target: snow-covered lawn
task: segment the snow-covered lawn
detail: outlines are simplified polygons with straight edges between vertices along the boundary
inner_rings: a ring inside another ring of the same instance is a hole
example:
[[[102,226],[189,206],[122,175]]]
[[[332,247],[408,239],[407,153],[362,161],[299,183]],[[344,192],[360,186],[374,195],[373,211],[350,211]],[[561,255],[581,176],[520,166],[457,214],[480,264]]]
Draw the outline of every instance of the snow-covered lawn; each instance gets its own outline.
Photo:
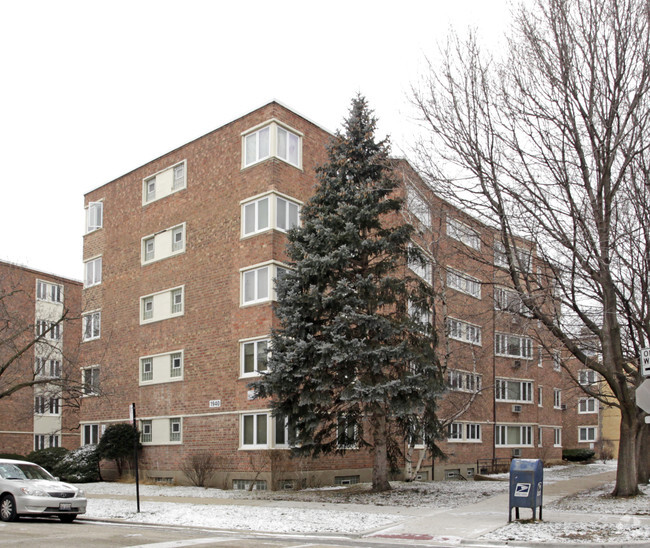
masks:
[[[114,518],[137,522],[200,526],[215,528],[282,533],[326,533],[357,534],[383,528],[407,520],[411,517],[426,515],[428,510],[437,511],[465,506],[508,491],[508,474],[498,476],[502,481],[457,481],[422,483],[393,482],[392,492],[378,494],[370,492],[370,485],[362,484],[341,488],[309,489],[298,491],[256,491],[252,492],[191,487],[156,485],[140,485],[140,497],[155,497],[156,500],[142,500],[140,514],[136,513],[135,501],[116,497],[135,496],[135,485],[124,483],[96,483],[79,485],[90,495],[86,518]],[[608,498],[613,486],[608,486],[546,504],[544,510],[556,509],[574,513],[612,515],[612,522],[582,523],[579,519],[569,523],[535,522],[512,523],[481,537],[486,540],[512,540],[572,542],[610,542],[620,540],[650,540],[650,527],[639,523],[637,516],[650,515],[650,487],[644,487],[645,496],[627,500]],[[560,466],[544,469],[545,483],[599,473],[615,469],[615,462]],[[198,500],[178,501],[175,497]],[[351,507],[346,505],[366,505],[362,507]]]

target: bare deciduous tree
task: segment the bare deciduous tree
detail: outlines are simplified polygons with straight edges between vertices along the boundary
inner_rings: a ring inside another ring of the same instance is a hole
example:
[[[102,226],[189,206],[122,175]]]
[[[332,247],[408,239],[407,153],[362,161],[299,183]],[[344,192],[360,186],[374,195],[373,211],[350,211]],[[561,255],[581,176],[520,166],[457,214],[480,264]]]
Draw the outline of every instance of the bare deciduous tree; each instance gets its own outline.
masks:
[[[412,100],[427,131],[416,147],[420,168],[438,192],[497,228],[512,282],[533,314],[585,368],[595,369],[608,385],[621,412],[620,448],[615,496],[637,495],[639,451],[646,428],[643,413],[636,406],[634,390],[642,380],[638,365],[639,349],[650,345],[650,189],[648,145],[650,106],[650,48],[649,9],[647,0],[536,0],[532,7],[521,6],[516,13],[504,60],[497,61],[485,55],[472,33],[465,42],[457,37],[450,39],[439,65],[432,64],[422,86],[413,88]],[[537,257],[550,266],[550,274],[526,270],[517,237],[534,241]],[[562,309],[553,315],[543,301],[543,287],[553,283]],[[585,351],[579,339],[585,332],[599,343],[600,357]]]

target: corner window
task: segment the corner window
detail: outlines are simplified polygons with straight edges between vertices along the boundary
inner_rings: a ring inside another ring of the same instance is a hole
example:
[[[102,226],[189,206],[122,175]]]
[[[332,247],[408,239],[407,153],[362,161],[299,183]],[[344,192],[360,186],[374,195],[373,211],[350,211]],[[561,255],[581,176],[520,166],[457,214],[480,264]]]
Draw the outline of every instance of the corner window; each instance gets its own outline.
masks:
[[[242,202],[242,236],[248,236],[271,229],[276,229],[285,232],[299,224],[300,220],[300,204],[297,202],[284,197],[281,197],[274,193],[270,193],[266,195],[246,202]]]
[[[86,341],[92,340],[100,338],[101,320],[101,311],[96,311],[83,316],[83,340]]]
[[[90,202],[86,209],[86,234],[102,228],[103,224],[103,202]]]
[[[265,266],[241,271],[241,297],[243,305],[255,304],[265,302],[275,298],[275,294],[272,281],[279,278],[288,270],[273,263]]]
[[[271,121],[259,129],[243,134],[243,154],[242,167],[248,167],[271,157],[276,157],[296,167],[301,168],[302,162],[302,135],[298,132],[287,128],[275,121]]]
[[[97,258],[89,260],[84,263],[85,267],[84,286],[89,287],[100,284],[102,280],[102,257],[97,257]]]
[[[241,360],[241,376],[255,376],[267,370],[267,363],[269,348],[269,339],[261,339],[252,341],[242,342],[240,346]]]

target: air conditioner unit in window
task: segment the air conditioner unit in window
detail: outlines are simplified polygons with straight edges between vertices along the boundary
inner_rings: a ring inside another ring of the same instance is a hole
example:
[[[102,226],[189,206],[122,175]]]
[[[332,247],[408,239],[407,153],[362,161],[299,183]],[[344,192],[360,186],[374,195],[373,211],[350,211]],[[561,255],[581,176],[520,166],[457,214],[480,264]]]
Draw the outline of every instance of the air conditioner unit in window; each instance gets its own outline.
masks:
[[[515,413],[521,413],[522,411],[522,406],[518,404],[514,404],[513,406],[512,404],[512,412]]]
[[[515,458],[520,458],[521,456],[521,449],[519,448],[514,448],[516,449],[512,449],[512,457]]]
[[[517,369],[521,367],[521,361],[519,360],[514,360],[512,364],[512,367],[515,369]]]

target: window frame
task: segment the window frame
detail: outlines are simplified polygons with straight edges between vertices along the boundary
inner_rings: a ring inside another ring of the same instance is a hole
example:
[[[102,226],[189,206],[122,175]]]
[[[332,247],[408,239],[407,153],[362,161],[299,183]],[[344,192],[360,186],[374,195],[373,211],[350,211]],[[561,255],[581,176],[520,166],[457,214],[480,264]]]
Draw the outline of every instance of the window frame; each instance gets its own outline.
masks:
[[[100,393],[100,369],[101,371],[100,365],[93,365],[81,368],[82,374],[82,397],[98,396]],[[88,375],[90,375],[90,379],[86,380]]]
[[[481,251],[481,237],[480,232],[472,228],[472,227],[456,218],[447,216],[445,230],[446,235],[450,238],[455,240],[477,251]]]
[[[462,320],[458,319],[454,317],[448,316],[446,322],[447,326],[446,334],[450,339],[478,346],[482,346],[482,327],[478,325]],[[471,336],[470,327],[476,335],[478,333],[478,338]],[[456,323],[460,333],[456,335]]]
[[[94,201],[89,202],[85,208],[86,212],[86,227],[85,235],[96,231],[103,228],[103,200]]]
[[[556,409],[562,409],[562,390],[558,388],[554,388],[554,393],[553,391],[554,399],[554,403],[553,408]]]
[[[517,335],[511,333],[495,332],[494,337],[495,344],[494,351],[496,356],[510,358],[532,360],[533,348],[533,343],[532,338],[521,335]],[[512,339],[519,339],[519,347],[520,349],[519,354],[511,354],[500,351],[500,348],[504,347],[509,350],[510,346],[509,340]],[[502,338],[505,340],[501,343],[499,342]],[[526,354],[526,349],[530,350]]]
[[[482,283],[479,279],[469,275],[459,270],[447,266],[446,273],[446,284],[447,288],[450,288],[480,300],[481,298],[481,291]],[[476,286],[476,291],[471,289],[472,286]]]
[[[87,423],[83,424],[82,435],[82,446],[91,445],[96,445],[99,441],[100,437],[100,432],[99,423]]]
[[[148,175],[142,179],[142,205],[143,207],[174,194],[187,188],[187,160],[183,159],[164,168],[152,174]],[[183,168],[183,181],[182,185],[177,185],[176,172],[181,165]],[[159,184],[161,176],[164,183],[166,179],[169,171],[169,190],[161,189]],[[153,194],[149,187],[153,183]]]
[[[495,447],[530,447],[534,446],[532,425],[496,424],[495,429]],[[519,429],[519,437],[520,443],[513,444],[507,443],[509,438],[508,434],[510,429]]]
[[[599,408],[596,398],[592,397],[583,397],[578,399],[578,414],[596,414],[599,412]]]
[[[269,428],[269,413],[265,411],[261,412],[246,412],[240,414],[240,449],[266,449],[270,447],[269,440],[271,433],[271,428]],[[247,443],[246,423],[248,417],[252,417],[252,432],[253,439],[252,443]],[[264,423],[264,434],[265,438],[263,442],[259,441],[258,437],[260,433],[260,425]]]
[[[102,279],[103,261],[101,255],[84,261],[84,289],[102,284]],[[89,266],[91,270],[91,275],[89,275]]]
[[[578,443],[593,443],[598,441],[598,430],[596,426],[588,425],[583,426],[578,426]],[[593,438],[589,440],[589,434],[593,434]],[[583,440],[583,433],[585,434],[584,438],[587,438]]]
[[[465,392],[470,393],[479,393],[482,389],[482,374],[453,368],[447,368],[447,383],[451,391]]]
[[[276,158],[302,171],[304,134],[296,129],[275,118],[271,118],[241,133],[241,169],[246,169],[271,158]],[[292,138],[296,138],[295,149],[296,153],[294,162],[293,156],[288,153],[291,149],[290,142]],[[286,132],[284,156],[281,150],[281,133]],[[260,136],[266,132],[266,140],[264,147],[260,147]],[[254,151],[248,149],[254,142]],[[254,153],[249,155],[249,151]]]
[[[495,387],[494,391],[495,395],[495,401],[506,403],[517,403],[530,404],[534,403],[533,392],[534,383],[532,380],[516,379],[497,377],[495,381]],[[510,384],[519,385],[518,391],[519,399],[513,399],[509,396],[515,391],[510,389]]]
[[[274,191],[270,191],[265,193],[248,198],[240,202],[241,216],[241,238],[248,238],[273,230],[285,233],[295,226],[300,226],[301,220],[302,202],[290,196]],[[285,226],[281,223],[280,214],[280,202],[285,202]],[[266,202],[265,219],[261,218],[260,203]],[[292,221],[290,211],[295,206],[295,225]],[[250,229],[246,226],[250,224],[254,226]],[[252,223],[248,222],[252,217]]]
[[[241,340],[240,341],[240,378],[257,377],[262,375],[268,371],[268,357],[271,351],[270,348],[271,339],[267,336],[263,337]],[[252,361],[253,367],[252,371],[246,371],[246,347],[252,345],[253,347]],[[264,368],[260,370],[260,350],[259,345],[263,344],[265,345],[264,351],[267,357],[263,360]]]
[[[96,310],[82,314],[82,341],[87,342],[101,338],[101,310]]]
[[[240,306],[243,307],[256,305],[271,302],[277,299],[274,280],[276,280],[280,271],[290,271],[289,267],[283,263],[273,260],[262,263],[246,267],[240,269]],[[247,289],[246,284],[247,276],[255,272],[253,281],[254,295],[253,299],[246,300],[246,295]],[[260,282],[260,272],[266,270],[266,294],[263,298],[259,296]]]
[[[169,444],[182,444],[182,417],[169,417]]]

